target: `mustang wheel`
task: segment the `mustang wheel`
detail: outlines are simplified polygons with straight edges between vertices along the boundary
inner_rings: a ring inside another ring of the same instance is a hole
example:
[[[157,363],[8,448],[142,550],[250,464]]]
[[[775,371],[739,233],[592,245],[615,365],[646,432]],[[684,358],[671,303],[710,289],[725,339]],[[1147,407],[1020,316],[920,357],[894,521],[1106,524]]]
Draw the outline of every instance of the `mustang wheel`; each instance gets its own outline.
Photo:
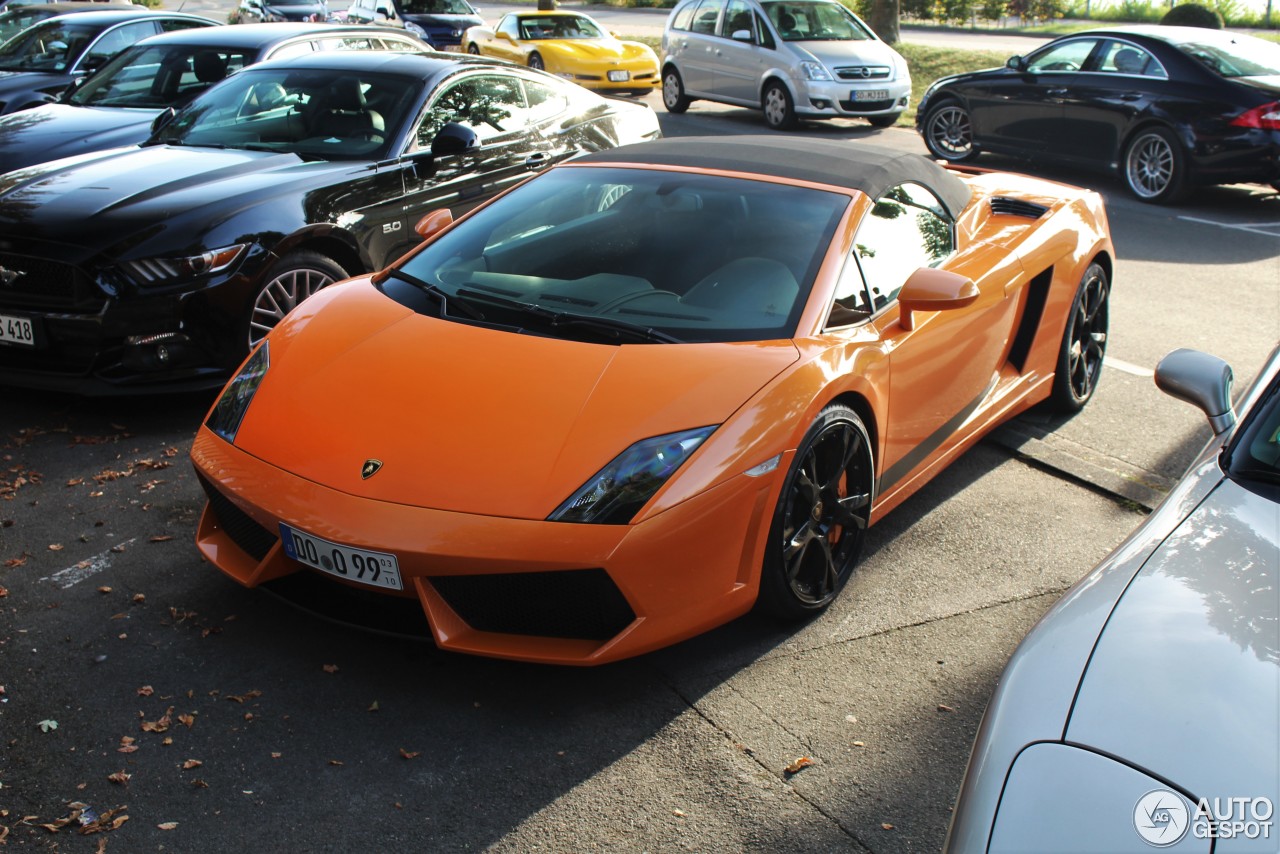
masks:
[[[663,75],[662,90],[664,106],[668,112],[677,114],[685,112],[690,104],[690,99],[686,96],[680,74],[675,68],[668,68]]]
[[[480,51],[477,45],[473,43],[468,45],[467,53],[474,55],[479,55]]]
[[[794,128],[798,121],[791,95],[784,85],[775,80],[767,84],[762,95],[762,107],[767,125],[775,130],[786,130]]]
[[[1106,272],[1102,266],[1094,263],[1086,270],[1074,299],[1059,354],[1051,397],[1052,406],[1063,412],[1075,412],[1083,408],[1093,394],[1100,376],[1107,341],[1109,284]]]
[[[815,614],[828,607],[851,574],[863,542],[874,491],[874,466],[868,433],[856,412],[839,404],[826,407],[805,434],[784,482],[771,527],[760,584],[758,607],[772,614],[793,619]]]
[[[1124,158],[1124,179],[1131,192],[1141,200],[1156,203],[1172,203],[1182,195],[1186,169],[1184,156],[1177,140],[1171,132],[1163,128],[1155,127],[1139,133],[1127,146]]]
[[[248,344],[251,348],[264,338],[297,304],[333,282],[347,277],[347,272],[329,258],[311,251],[299,251],[285,256],[267,274],[265,284],[255,298],[249,321]]]
[[[945,101],[931,108],[925,118],[923,125],[923,137],[927,148],[935,157],[951,162],[961,162],[969,160],[977,155],[972,138],[972,121],[967,109],[955,101]]]
[[[529,56],[528,63],[528,67],[539,70],[545,70],[545,64],[543,59],[539,53],[534,52]]]

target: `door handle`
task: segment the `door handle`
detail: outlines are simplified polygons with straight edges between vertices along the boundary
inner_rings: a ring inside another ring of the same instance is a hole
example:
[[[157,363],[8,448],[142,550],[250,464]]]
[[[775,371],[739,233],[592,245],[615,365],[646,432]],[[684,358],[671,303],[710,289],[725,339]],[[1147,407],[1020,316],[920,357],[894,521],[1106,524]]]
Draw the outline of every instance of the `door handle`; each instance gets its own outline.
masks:
[[[1047,90],[1047,94],[1054,97],[1059,97],[1067,94],[1069,90],[1066,88],[1055,88]]]
[[[1128,92],[1120,95],[1120,100],[1129,102],[1141,100],[1142,96],[1141,93],[1132,92]]]
[[[531,170],[536,170],[544,168],[550,164],[550,159],[548,155],[541,152],[529,155],[524,162],[525,167]]]

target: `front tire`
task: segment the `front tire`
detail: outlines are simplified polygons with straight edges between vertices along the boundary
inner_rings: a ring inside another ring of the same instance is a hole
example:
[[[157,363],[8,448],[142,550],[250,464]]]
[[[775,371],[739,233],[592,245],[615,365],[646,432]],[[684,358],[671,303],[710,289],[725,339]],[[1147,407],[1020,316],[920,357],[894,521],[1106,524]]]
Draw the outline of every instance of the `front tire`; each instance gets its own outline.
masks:
[[[663,73],[662,88],[663,102],[666,110],[671,113],[676,114],[684,113],[689,107],[691,100],[685,93],[681,76],[675,68],[669,68]]]
[[[248,347],[252,349],[260,341],[297,305],[324,287],[348,276],[347,272],[333,260],[314,251],[301,250],[285,256],[268,271],[262,286],[257,293],[250,311],[247,336]]]
[[[545,70],[546,67],[543,59],[539,53],[535,52],[530,55],[528,61],[528,67],[537,70]]]
[[[932,155],[939,159],[955,163],[967,161],[976,157],[978,152],[973,143],[971,115],[967,109],[956,101],[945,101],[930,108],[922,125],[924,142]]]
[[[762,95],[762,108],[766,123],[771,128],[777,130],[791,130],[799,123],[791,94],[782,83],[775,80],[767,84]]]
[[[825,611],[851,575],[863,543],[871,509],[874,489],[874,464],[868,432],[857,414],[846,406],[835,404],[826,407],[806,432],[783,484],[767,541],[757,606],[760,610],[787,619],[801,619]]]
[[[1126,148],[1124,158],[1124,180],[1130,191],[1140,200],[1160,204],[1169,204],[1179,199],[1183,195],[1186,175],[1186,158],[1175,135],[1167,129],[1160,127],[1152,127],[1138,133]]]
[[[901,111],[886,115],[874,116],[866,117],[871,126],[877,128],[888,128],[894,126],[899,120],[901,116]]]
[[[480,51],[478,47],[475,43],[468,44],[467,52],[472,55],[480,55]]]
[[[1106,271],[1100,264],[1093,263],[1086,270],[1074,298],[1059,353],[1050,401],[1054,409],[1068,414],[1080,411],[1092,397],[1100,377],[1107,341],[1109,314],[1109,283]]]

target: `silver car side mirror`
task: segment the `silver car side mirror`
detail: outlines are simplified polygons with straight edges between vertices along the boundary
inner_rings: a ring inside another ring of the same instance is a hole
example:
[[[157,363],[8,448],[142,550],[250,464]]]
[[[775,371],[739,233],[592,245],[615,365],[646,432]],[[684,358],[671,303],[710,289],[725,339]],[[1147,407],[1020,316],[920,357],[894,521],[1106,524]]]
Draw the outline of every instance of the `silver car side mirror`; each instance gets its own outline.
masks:
[[[1220,435],[1235,426],[1236,418],[1231,401],[1233,374],[1230,365],[1215,356],[1189,349],[1178,349],[1166,355],[1158,364],[1155,371],[1155,383],[1163,392],[1193,405],[1204,412],[1215,435]]]

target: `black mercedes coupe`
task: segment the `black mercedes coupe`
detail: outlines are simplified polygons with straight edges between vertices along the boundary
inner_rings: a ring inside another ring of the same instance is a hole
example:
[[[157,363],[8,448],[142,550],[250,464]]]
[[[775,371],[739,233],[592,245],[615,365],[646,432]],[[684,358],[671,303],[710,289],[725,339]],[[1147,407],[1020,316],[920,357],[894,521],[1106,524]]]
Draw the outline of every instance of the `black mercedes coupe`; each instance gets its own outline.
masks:
[[[417,243],[416,225],[426,213],[447,208],[455,217],[546,166],[575,155],[659,136],[657,120],[648,106],[603,98],[545,73],[477,57],[361,51],[331,51],[250,66],[203,93],[156,131],[146,144],[61,160],[0,175],[0,384],[91,394],[134,393],[219,386],[258,340],[301,300],[335,280],[381,268]]]

